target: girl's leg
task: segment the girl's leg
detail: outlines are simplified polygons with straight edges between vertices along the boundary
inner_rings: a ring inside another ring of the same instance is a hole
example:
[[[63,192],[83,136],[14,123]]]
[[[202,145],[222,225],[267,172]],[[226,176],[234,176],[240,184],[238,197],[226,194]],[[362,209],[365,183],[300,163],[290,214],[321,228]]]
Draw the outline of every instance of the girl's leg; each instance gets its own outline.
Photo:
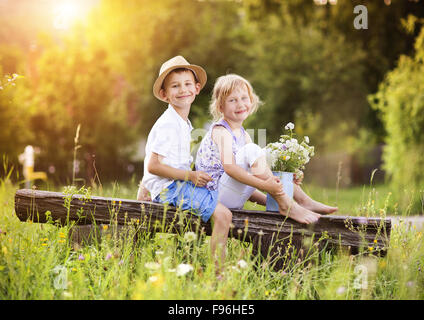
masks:
[[[337,211],[339,209],[336,207],[328,206],[312,199],[305,193],[299,185],[295,184],[294,185],[294,191],[293,196],[296,202],[301,206],[307,209],[324,215],[333,213]]]
[[[301,223],[305,223],[307,224],[315,222],[319,219],[319,214],[307,208],[301,206],[291,199],[286,193],[282,195],[276,196],[272,195],[279,205],[280,214],[287,216]],[[266,180],[273,176],[272,172],[268,166],[266,160],[266,156],[260,156],[250,167],[251,173],[262,180]]]
[[[211,253],[214,260],[217,274],[221,273],[223,269],[223,263],[225,262],[226,252],[226,247],[230,225],[232,221],[232,212],[222,204],[218,202],[218,203],[211,217],[213,229],[212,232],[210,245],[211,247]]]

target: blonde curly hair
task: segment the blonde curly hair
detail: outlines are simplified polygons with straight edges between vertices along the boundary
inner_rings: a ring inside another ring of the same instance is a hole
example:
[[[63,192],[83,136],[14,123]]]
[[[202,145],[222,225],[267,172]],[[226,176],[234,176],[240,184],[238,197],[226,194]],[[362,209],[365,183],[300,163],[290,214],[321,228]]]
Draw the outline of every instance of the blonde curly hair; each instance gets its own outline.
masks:
[[[234,74],[228,74],[218,78],[215,83],[213,90],[212,97],[209,108],[210,112],[213,117],[213,121],[219,121],[222,117],[221,107],[224,106],[225,99],[236,89],[243,86],[246,86],[252,105],[249,115],[257,111],[258,108],[262,103],[259,98],[255,93],[249,81],[238,75]]]

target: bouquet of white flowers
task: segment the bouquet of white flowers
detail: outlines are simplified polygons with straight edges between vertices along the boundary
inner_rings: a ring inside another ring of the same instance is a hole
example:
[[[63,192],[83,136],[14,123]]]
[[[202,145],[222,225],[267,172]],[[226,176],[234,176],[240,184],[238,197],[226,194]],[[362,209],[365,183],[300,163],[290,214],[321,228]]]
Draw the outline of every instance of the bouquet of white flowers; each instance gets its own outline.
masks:
[[[267,161],[272,171],[294,172],[300,178],[303,174],[303,170],[310,159],[314,154],[314,147],[309,145],[309,137],[305,136],[300,144],[294,136],[296,135],[293,132],[294,124],[290,122],[285,126],[285,130],[290,130],[290,135],[281,135],[281,136],[278,142],[270,143],[266,146]]]

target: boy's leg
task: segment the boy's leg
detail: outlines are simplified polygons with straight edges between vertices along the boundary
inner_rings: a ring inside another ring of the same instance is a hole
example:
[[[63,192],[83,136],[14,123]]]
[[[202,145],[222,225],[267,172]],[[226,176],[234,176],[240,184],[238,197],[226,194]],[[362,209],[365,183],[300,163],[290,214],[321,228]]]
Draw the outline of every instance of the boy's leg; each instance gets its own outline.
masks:
[[[212,232],[210,245],[211,247],[211,253],[214,260],[217,273],[221,273],[223,269],[223,264],[225,260],[226,254],[226,248],[228,236],[229,231],[232,220],[232,212],[222,204],[218,202],[218,203],[211,217],[213,229]]]
[[[337,211],[339,207],[336,207],[328,206],[312,199],[305,193],[299,185],[295,184],[294,185],[294,190],[293,195],[296,202],[301,206],[307,209],[324,215],[333,213]]]

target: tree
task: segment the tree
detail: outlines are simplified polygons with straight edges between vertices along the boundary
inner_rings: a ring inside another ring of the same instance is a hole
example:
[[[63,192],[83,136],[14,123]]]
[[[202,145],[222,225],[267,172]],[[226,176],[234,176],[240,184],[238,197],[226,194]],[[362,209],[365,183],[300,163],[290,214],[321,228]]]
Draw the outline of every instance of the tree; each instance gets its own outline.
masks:
[[[377,93],[370,96],[370,102],[375,109],[379,111],[387,133],[386,142],[383,155],[384,166],[390,177],[393,187],[405,196],[404,201],[411,202],[405,204],[412,204],[414,209],[423,212],[424,183],[424,173],[422,169],[424,165],[424,47],[424,26],[415,42],[415,53],[412,57],[404,55],[400,56],[396,68],[388,73],[380,85]]]

